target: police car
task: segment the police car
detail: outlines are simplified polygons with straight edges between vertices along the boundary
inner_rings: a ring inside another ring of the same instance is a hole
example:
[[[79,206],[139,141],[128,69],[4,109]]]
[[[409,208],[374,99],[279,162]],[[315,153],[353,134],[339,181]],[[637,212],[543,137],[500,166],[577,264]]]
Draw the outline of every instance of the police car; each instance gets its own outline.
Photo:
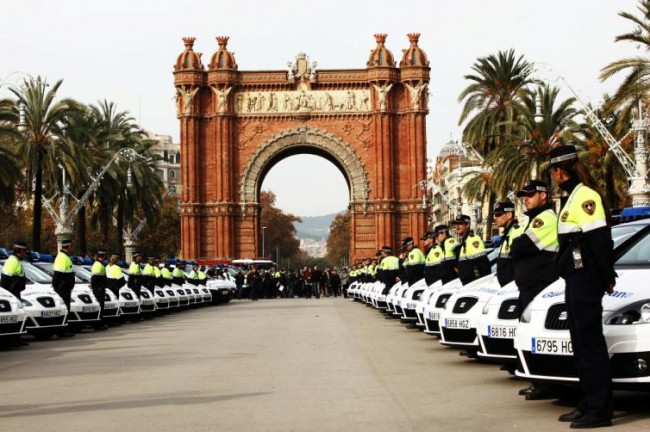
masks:
[[[25,334],[26,314],[22,302],[11,293],[3,288],[0,288],[0,340],[6,340],[18,338],[23,334]],[[2,272],[2,264],[0,264],[0,272]]]
[[[225,279],[217,278],[211,278],[206,281],[206,288],[210,291],[211,297],[210,301],[215,304],[224,303],[229,301],[232,297],[232,292],[231,287],[234,286],[234,282]]]
[[[386,313],[391,316],[395,313],[395,308],[394,304],[396,293],[401,290],[405,282],[398,282],[390,288],[386,296]]]
[[[106,288],[104,296],[104,310],[102,314],[102,320],[109,322],[115,322],[119,317],[119,298],[110,290]],[[90,269],[85,266],[75,265],[73,267],[78,278],[89,284],[92,276]]]
[[[440,336],[440,315],[449,299],[458,289],[462,288],[462,284],[459,279],[454,279],[433,292],[430,296],[427,304],[423,310],[423,315],[425,323],[425,333],[436,336]]]
[[[75,285],[71,293],[70,302],[70,310],[68,316],[68,324],[71,329],[80,330],[89,325],[96,325],[100,320],[100,305],[87,281],[85,282],[75,274]],[[34,263],[29,263],[23,262],[23,268],[33,267],[36,271],[40,271],[47,276],[49,285],[52,283],[52,275],[54,274],[53,263],[38,262]]]
[[[440,315],[440,344],[468,349],[473,354],[478,348],[477,330],[483,307],[492,296],[503,291],[495,275],[491,274],[472,282],[453,293],[448,299]]]
[[[348,288],[348,297],[354,301],[358,301],[359,300],[357,292],[361,282],[355,281],[351,283],[350,284]]]
[[[603,329],[610,357],[614,387],[650,390],[650,287],[647,282],[650,266],[650,220],[627,223],[623,227],[637,231],[617,249],[616,269],[618,276],[614,294],[603,296]],[[560,279],[542,291],[523,312],[515,339],[515,347],[518,357],[517,376],[533,380],[572,383],[578,382],[573,359],[573,351],[569,333],[566,307],[564,301],[564,281]]]
[[[400,319],[403,315],[403,306],[406,302],[404,297],[409,287],[408,283],[404,282],[397,288],[392,297],[392,304],[393,316]]]
[[[27,281],[25,290],[21,292],[20,299],[26,316],[24,330],[33,335],[38,339],[48,339],[61,330],[67,327],[67,319],[68,311],[63,300],[51,287],[51,280],[48,285],[48,276],[42,272],[27,266],[23,265]]]
[[[442,288],[442,281],[436,281],[436,282],[428,286],[422,293],[419,300],[417,301],[415,310],[417,318],[416,324],[418,328],[426,329],[425,309],[429,302],[431,298],[438,290]]]
[[[152,317],[156,314],[157,308],[156,304],[158,300],[153,292],[146,287],[142,286],[140,290],[140,312],[143,316],[148,318]]]
[[[519,313],[517,309],[519,293],[515,283],[507,285],[498,295],[493,296],[483,308],[482,314],[479,325],[479,347],[478,356],[486,360],[499,362],[512,363],[516,361],[517,357],[514,347],[514,340],[519,322],[518,317]],[[612,233],[615,249],[624,246],[626,241],[644,227],[642,223],[613,226]]]
[[[400,304],[402,311],[402,316],[400,317],[403,322],[410,324],[414,324],[417,320],[416,307],[423,293],[428,287],[424,278],[418,281],[404,291]]]

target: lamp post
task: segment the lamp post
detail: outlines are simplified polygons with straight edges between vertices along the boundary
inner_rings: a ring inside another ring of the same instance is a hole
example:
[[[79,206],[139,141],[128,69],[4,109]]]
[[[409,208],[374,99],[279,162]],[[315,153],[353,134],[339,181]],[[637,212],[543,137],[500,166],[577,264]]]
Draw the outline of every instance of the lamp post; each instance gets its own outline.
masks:
[[[57,238],[57,250],[61,250],[61,245],[64,240],[71,240],[73,236],[74,221],[82,207],[86,204],[91,195],[97,188],[110,166],[117,160],[121,158],[130,163],[138,159],[146,159],[131,148],[126,147],[117,151],[110,161],[106,164],[102,170],[93,180],[81,198],[78,199],[71,193],[67,184],[66,172],[63,166],[59,165],[62,171],[63,181],[61,196],[61,200],[58,213],[54,207],[53,202],[59,194],[57,191],[50,199],[43,198],[43,205],[55,222],[55,234]],[[68,211],[69,197],[76,199],[76,203],[72,210]],[[131,187],[128,183],[128,178],[131,175],[127,173],[127,187]],[[129,165],[128,173],[131,170]]]
[[[265,226],[263,226],[262,229],[262,258],[265,258],[265,231],[267,227]]]

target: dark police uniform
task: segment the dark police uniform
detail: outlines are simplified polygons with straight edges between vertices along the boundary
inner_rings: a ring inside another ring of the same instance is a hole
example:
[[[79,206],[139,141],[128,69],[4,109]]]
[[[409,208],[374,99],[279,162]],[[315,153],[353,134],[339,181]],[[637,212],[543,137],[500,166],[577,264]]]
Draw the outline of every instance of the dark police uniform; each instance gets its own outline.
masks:
[[[559,185],[569,196],[563,203],[558,222],[559,251],[556,262],[559,275],[566,280],[565,299],[575,362],[584,398],[579,403],[577,409],[583,416],[576,422],[591,423],[591,427],[600,420],[606,425],[610,424],[613,410],[612,401],[611,367],[602,325],[602,297],[615,282],[613,243],[610,228],[601,196],[593,189],[583,184],[576,178],[572,178]],[[578,159],[574,146],[564,146],[551,150],[551,165],[567,160]]]
[[[434,230],[426,233],[421,239],[424,240],[430,238],[434,239],[434,243],[425,253],[425,263],[424,276],[426,284],[429,286],[440,280],[440,265],[444,258],[444,252],[441,246],[435,243],[435,238],[436,234]]]

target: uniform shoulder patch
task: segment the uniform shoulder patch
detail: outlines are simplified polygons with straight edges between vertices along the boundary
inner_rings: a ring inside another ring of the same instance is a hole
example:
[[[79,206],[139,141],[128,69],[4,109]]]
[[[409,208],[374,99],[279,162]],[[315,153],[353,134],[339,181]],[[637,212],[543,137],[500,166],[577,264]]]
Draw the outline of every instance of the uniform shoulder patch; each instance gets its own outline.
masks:
[[[440,253],[438,252],[434,252],[434,255],[437,259],[440,255]]]
[[[480,244],[480,242],[478,241],[474,241],[472,244],[472,245],[474,248],[478,248]]]
[[[532,227],[536,229],[541,227],[544,225],[544,221],[543,220],[539,218],[535,218],[532,223]]]
[[[449,244],[453,244],[452,245],[456,243],[456,240],[453,238],[449,238],[448,240]]]
[[[582,208],[585,212],[586,213],[591,216],[595,213],[596,209],[596,204],[594,200],[588,200],[582,203]]]
[[[565,222],[567,221],[569,216],[569,212],[568,211],[564,211],[561,216],[560,218],[561,222]]]

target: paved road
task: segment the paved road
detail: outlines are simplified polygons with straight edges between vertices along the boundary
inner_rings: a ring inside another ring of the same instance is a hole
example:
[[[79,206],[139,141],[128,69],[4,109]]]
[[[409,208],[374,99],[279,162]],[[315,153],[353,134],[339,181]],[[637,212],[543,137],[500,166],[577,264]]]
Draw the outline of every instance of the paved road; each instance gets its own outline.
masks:
[[[557,416],[571,409],[553,401],[526,402],[515,393],[523,385],[495,367],[463,359],[455,350],[442,347],[433,338],[383,318],[370,308],[341,299],[301,300],[303,299],[232,303],[227,305],[190,311],[96,333],[84,333],[72,339],[33,343],[27,348],[0,352],[0,431],[314,431],[545,431],[568,430],[568,425],[556,421]],[[650,408],[645,394],[621,393],[617,395],[616,431],[650,430]]]

